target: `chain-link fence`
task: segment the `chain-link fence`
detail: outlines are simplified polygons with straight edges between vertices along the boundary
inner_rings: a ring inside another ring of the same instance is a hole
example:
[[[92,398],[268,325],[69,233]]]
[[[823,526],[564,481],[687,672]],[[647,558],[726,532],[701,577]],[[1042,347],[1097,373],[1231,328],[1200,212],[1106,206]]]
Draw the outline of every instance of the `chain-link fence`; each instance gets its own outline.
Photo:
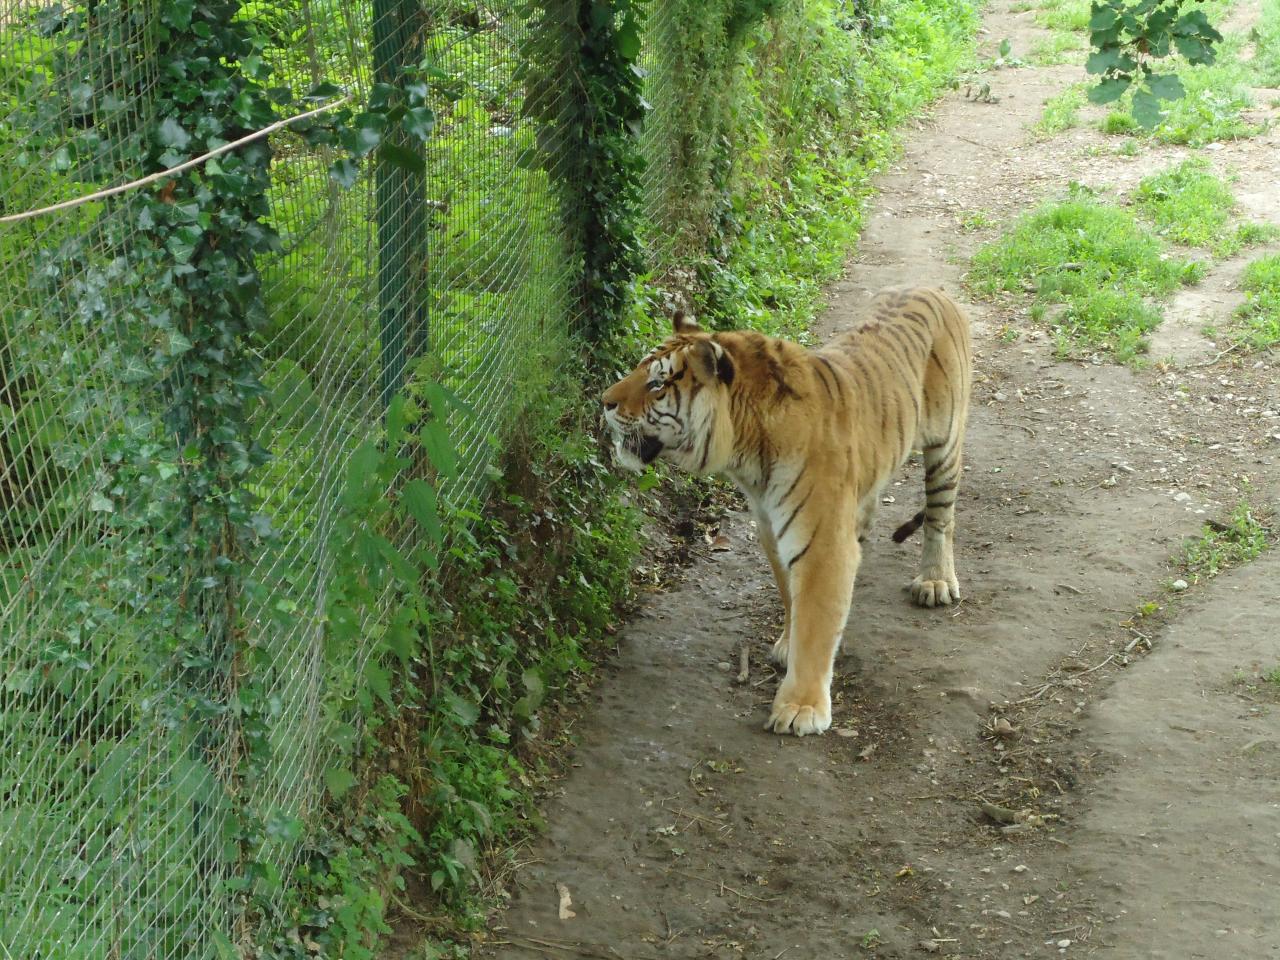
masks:
[[[183,432],[165,419],[179,385],[152,375],[153,364],[186,349],[163,331],[164,306],[146,298],[152,277],[136,270],[130,246],[148,214],[128,193],[0,227],[0,957],[46,960],[227,956],[244,935],[234,880],[243,848],[229,803],[252,803],[282,846],[318,811],[327,759],[351,738],[350,682],[369,653],[358,644],[339,656],[324,643],[325,592],[334,568],[331,533],[348,461],[380,429],[388,397],[418,375],[446,384],[471,412],[452,424],[460,461],[455,493],[478,494],[506,426],[521,410],[521,370],[577,328],[580,303],[574,287],[582,256],[563,214],[574,193],[573,158],[545,147],[577,89],[569,72],[530,80],[530,51],[546,52],[546,4],[452,0],[252,0],[220,3],[227,18],[253,18],[273,85],[298,89],[334,82],[361,105],[405,63],[428,63],[437,82],[433,129],[420,146],[424,166],[372,163],[350,187],[328,175],[341,148],[308,143],[296,130],[271,135],[270,225],[280,236],[279,252],[257,258],[266,317],[257,343],[264,393],[249,410],[256,441],[272,454],[248,482],[275,530],[254,557],[241,619],[256,657],[254,678],[271,713],[265,756],[248,798],[227,795],[240,731],[236,663],[191,695],[222,706],[204,730],[174,724],[158,707],[176,681],[157,651],[183,649],[156,634],[162,594],[185,604],[191,558],[167,556],[155,543],[182,521],[143,516],[130,536],[112,519],[156,501],[185,455]],[[191,117],[171,137],[176,160],[184,130],[199,130],[203,90],[186,90],[154,46],[192,2],[0,0],[0,217],[41,208],[139,177],[138,133],[154,123],[155,89],[191,98]],[[708,233],[714,202],[706,187],[731,161],[719,88],[707,74],[736,68],[725,4],[653,0],[641,39],[649,118],[643,133],[645,240],[652,266]],[[290,857],[279,874],[259,882],[287,884]],[[560,54],[571,73],[572,36]],[[233,176],[210,163],[206,177]],[[185,251],[169,249],[180,271]]]

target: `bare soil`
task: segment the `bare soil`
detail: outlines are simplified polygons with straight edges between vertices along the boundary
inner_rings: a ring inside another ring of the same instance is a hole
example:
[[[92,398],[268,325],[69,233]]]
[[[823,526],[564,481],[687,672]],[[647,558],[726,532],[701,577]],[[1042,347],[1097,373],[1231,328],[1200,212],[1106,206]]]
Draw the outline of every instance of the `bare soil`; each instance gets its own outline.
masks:
[[[970,254],[1002,226],[1075,180],[1123,192],[1188,151],[1148,145],[1130,159],[1090,125],[1044,140],[1030,132],[1046,98],[1085,77],[1080,66],[1005,69],[986,75],[998,103],[975,102],[957,90],[908,139],[902,160],[881,180],[861,244],[819,323],[824,337],[845,327],[873,290],[892,283],[940,283],[970,303],[978,369],[957,540],[963,603],[947,610],[915,610],[905,598],[920,544],[892,545],[887,535],[922,499],[918,464],[892,490],[877,541],[867,546],[837,672],[834,728],[826,736],[795,739],[761,731],[778,678],[764,657],[779,625],[780,607],[749,516],[733,511],[722,527],[728,549],[705,552],[679,587],[654,597],[626,629],[593,704],[577,723],[580,743],[542,808],[547,828],[506,883],[510,908],[495,916],[479,952],[497,958],[845,958],[1106,956],[1120,958],[1280,958],[1280,696],[1262,674],[1280,664],[1280,632],[1274,610],[1280,558],[1275,552],[1180,593],[1169,590],[1170,560],[1208,518],[1223,518],[1242,496],[1273,503],[1280,484],[1280,394],[1274,360],[1224,351],[1199,333],[1206,322],[1222,324],[1235,304],[1242,259],[1214,264],[1205,283],[1174,304],[1148,367],[1061,361],[1027,317],[1024,299],[975,303],[961,284]],[[1234,173],[1246,215],[1280,222],[1275,132],[1205,151],[1219,170]],[[985,46],[1009,37],[1019,55],[1042,31],[999,0],[987,12]],[[981,210],[996,227],[966,232],[964,214]],[[746,683],[735,682],[742,648],[751,656]]]

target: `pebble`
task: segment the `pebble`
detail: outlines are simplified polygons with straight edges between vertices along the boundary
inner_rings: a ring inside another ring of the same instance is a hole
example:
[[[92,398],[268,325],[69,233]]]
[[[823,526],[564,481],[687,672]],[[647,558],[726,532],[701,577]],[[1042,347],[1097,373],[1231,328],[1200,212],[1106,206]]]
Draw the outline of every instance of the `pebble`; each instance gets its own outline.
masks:
[[[1172,498],[1177,502],[1188,502],[1192,499],[1190,494],[1183,492],[1179,492]]]
[[[1170,586],[1173,591],[1183,591],[1187,590],[1189,586],[1188,582],[1182,579],[1177,579],[1172,582]]]
[[[727,672],[732,669],[731,664],[725,661],[721,661],[716,663],[716,669],[723,672]]]
[[[1018,873],[1023,873],[1027,872],[1029,868],[1026,865],[1020,864],[1013,868],[1013,872]]]
[[[1065,949],[1071,945],[1072,941],[1069,939],[1064,939],[1057,941],[1057,946],[1062,949]]]

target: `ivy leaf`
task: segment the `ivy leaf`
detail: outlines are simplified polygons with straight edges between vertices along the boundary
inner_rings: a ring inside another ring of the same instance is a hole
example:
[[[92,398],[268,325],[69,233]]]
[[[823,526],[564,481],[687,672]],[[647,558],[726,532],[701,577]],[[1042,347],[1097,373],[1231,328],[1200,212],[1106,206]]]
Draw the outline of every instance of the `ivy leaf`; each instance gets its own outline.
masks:
[[[1178,76],[1173,74],[1166,74],[1162,75],[1152,74],[1146,79],[1146,85],[1154,96],[1161,100],[1175,100],[1185,96],[1185,89],[1182,82]]]
[[[340,137],[344,146],[356,157],[366,156],[376,148],[381,141],[386,124],[386,117],[378,113],[364,112],[355,117],[350,127],[343,131]]]
[[[626,61],[635,61],[639,55],[641,47],[640,34],[635,16],[627,16],[615,34],[615,44],[619,55]]]
[[[1110,103],[1120,98],[1132,83],[1131,78],[1123,75],[1102,80],[1088,91],[1088,99],[1095,104],[1103,104]]]
[[[339,95],[343,92],[342,88],[331,82],[324,82],[313,87],[310,91],[303,99],[310,101],[316,101],[328,99]]]
[[[404,146],[388,142],[383,144],[379,150],[379,159],[421,176],[425,174],[426,168],[425,160],[420,154]]]
[[[96,512],[113,513],[115,509],[112,500],[100,492],[96,492],[91,495],[89,507],[92,511]]]
[[[359,173],[359,166],[349,158],[344,157],[335,161],[329,168],[329,178],[344,188],[350,188],[355,182]]]
[[[409,109],[402,120],[402,124],[407,133],[421,141],[425,142],[429,137],[435,125],[435,114],[430,108],[423,106]]]
[[[161,121],[157,129],[156,139],[162,146],[179,150],[185,149],[191,139],[190,135],[174,117],[170,116]]]

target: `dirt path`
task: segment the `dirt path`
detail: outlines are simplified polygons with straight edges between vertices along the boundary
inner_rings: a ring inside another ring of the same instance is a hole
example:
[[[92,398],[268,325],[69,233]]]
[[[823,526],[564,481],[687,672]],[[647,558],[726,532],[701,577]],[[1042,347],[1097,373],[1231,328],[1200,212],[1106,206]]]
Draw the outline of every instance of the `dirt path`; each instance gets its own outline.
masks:
[[[1272,685],[1250,679],[1280,663],[1280,633],[1272,607],[1280,561],[1274,553],[1175,597],[1163,585],[1182,538],[1231,508],[1245,488],[1276,496],[1280,397],[1273,366],[1204,364],[1203,315],[1182,304],[1181,363],[1135,371],[1110,365],[1058,363],[1015,301],[973,305],[979,375],[959,517],[958,564],[966,601],[950,611],[917,611],[904,598],[920,546],[886,539],[921,499],[916,468],[883,510],[881,538],[867,548],[837,674],[834,730],[802,741],[760,732],[777,679],[763,658],[781,614],[748,516],[734,513],[724,526],[730,549],[700,559],[682,586],[655,599],[628,629],[594,707],[583,718],[572,768],[545,804],[546,831],[510,884],[511,908],[494,922],[491,957],[835,959],[849,957],[1280,957],[1280,715]],[[984,234],[963,231],[961,214],[979,210],[1000,224],[1075,181],[1126,186],[1186,151],[1152,147],[1129,159],[1090,149],[1106,142],[1088,127],[1042,142],[1028,133],[1045,97],[1084,77],[1079,66],[1006,70],[989,76],[998,105],[950,97],[911,139],[901,163],[882,181],[861,246],[820,323],[824,336],[843,327],[873,289],[895,282],[941,282],[962,296],[961,271]],[[1255,216],[1280,220],[1274,133],[1210,152],[1216,166],[1243,171]],[[1026,52],[1039,30],[999,0],[986,17],[990,47],[1006,37]],[[1024,813],[1022,822],[1002,827],[980,810],[984,799]],[[751,644],[750,680],[734,684],[741,644]],[[1231,262],[1212,272],[1203,289],[1229,289]],[[1230,310],[1229,297],[1206,296],[1196,309]],[[559,919],[560,885],[571,895],[573,918]],[[1164,612],[1140,619],[1136,608],[1153,599]],[[1025,334],[1007,343],[1006,323]]]

